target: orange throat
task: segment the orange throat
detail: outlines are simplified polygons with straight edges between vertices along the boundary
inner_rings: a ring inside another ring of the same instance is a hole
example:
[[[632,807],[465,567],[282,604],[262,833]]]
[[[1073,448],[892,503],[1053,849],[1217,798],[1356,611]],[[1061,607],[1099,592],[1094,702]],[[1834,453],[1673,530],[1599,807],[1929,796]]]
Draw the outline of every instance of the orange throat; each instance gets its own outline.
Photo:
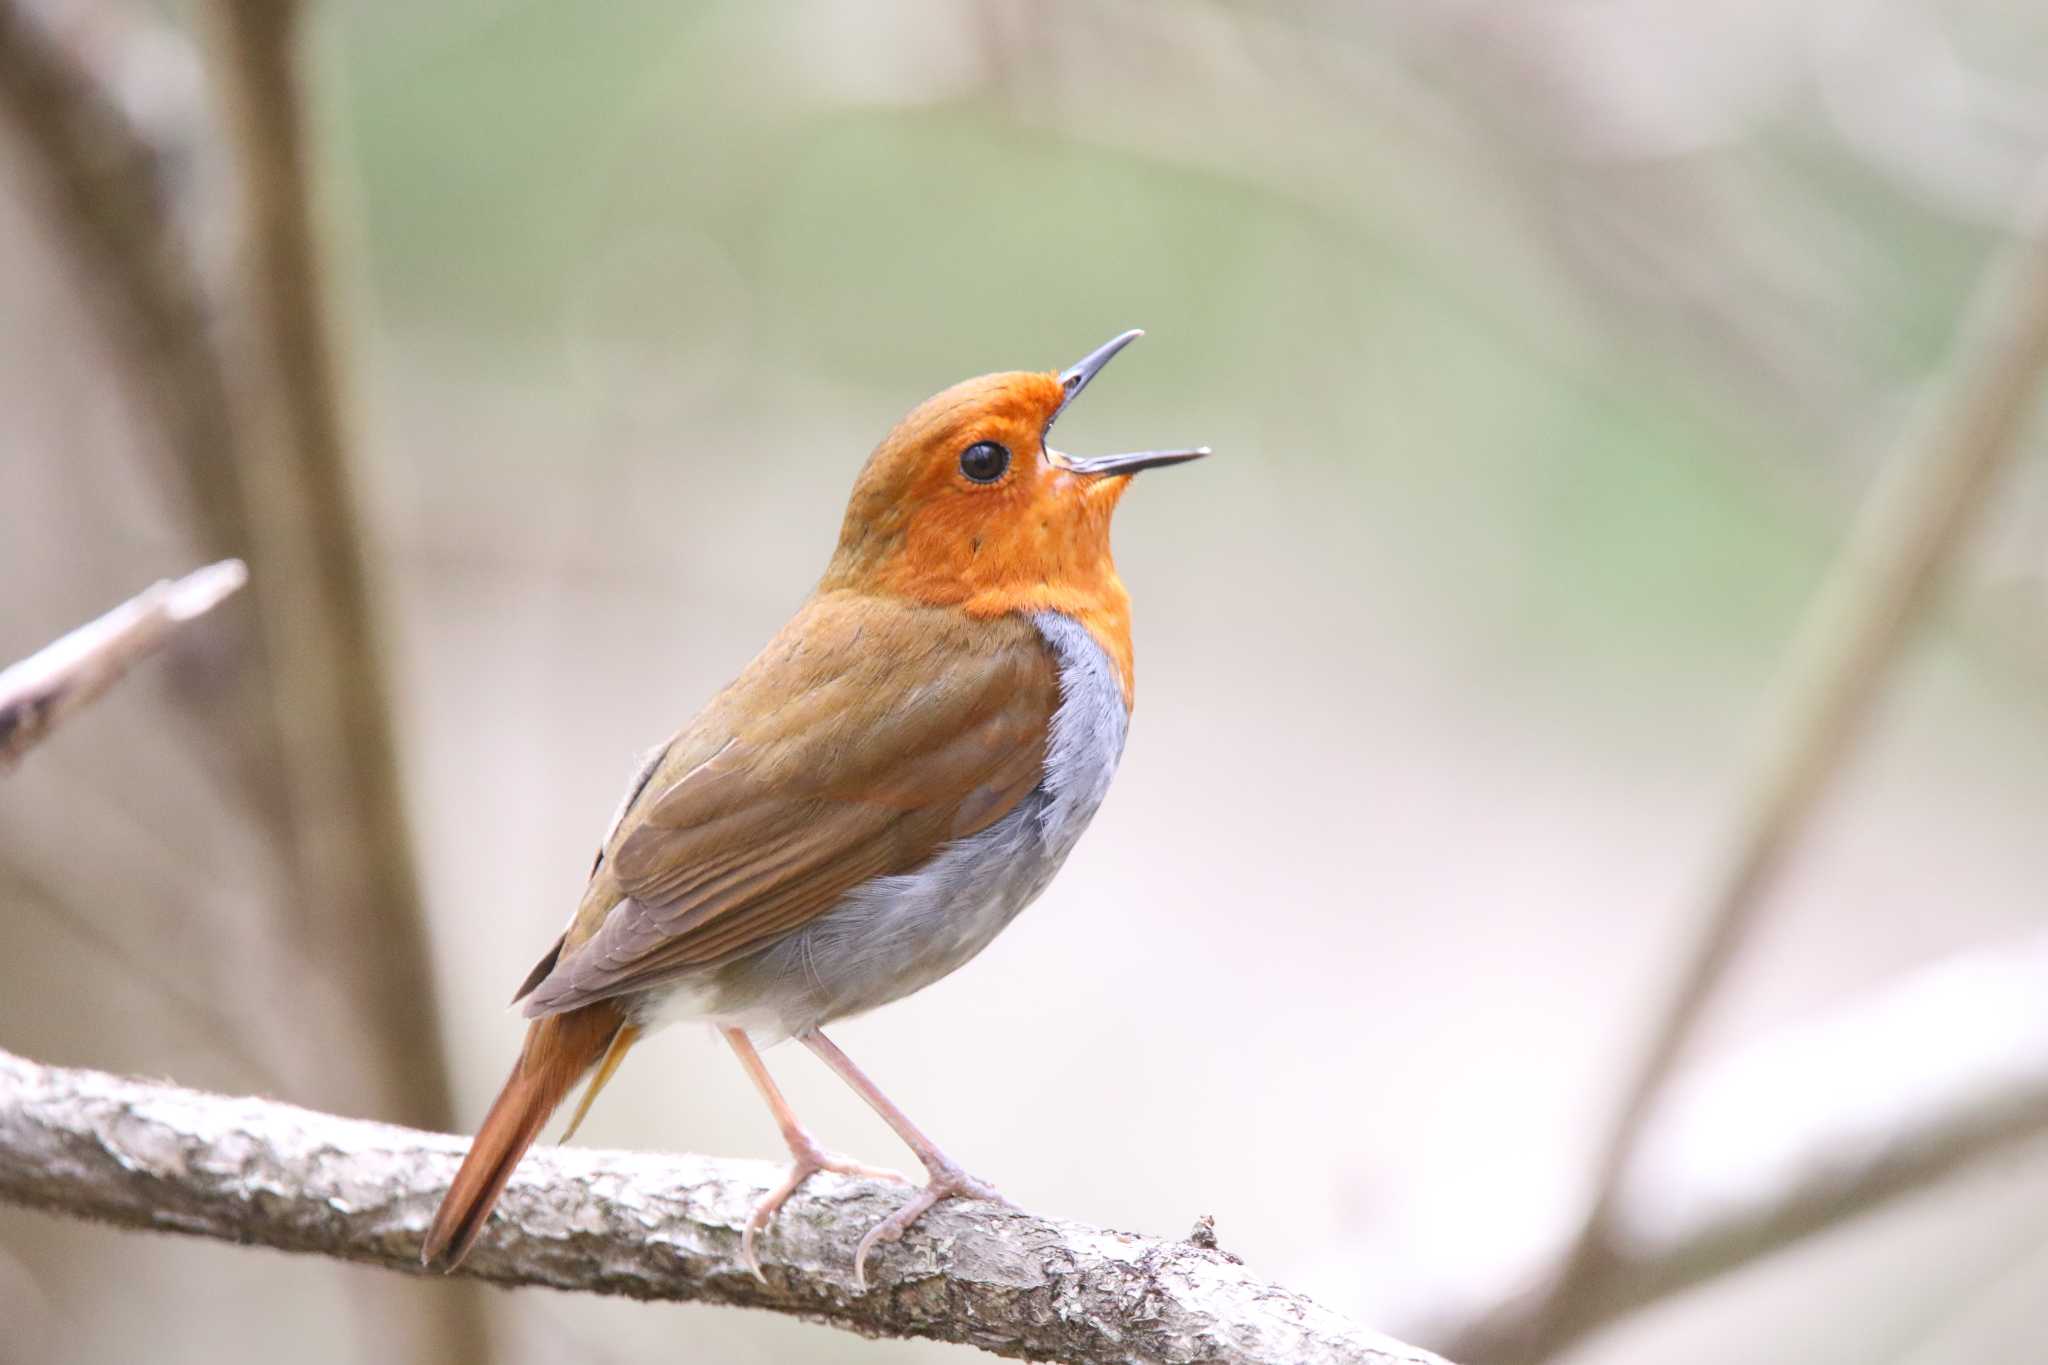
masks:
[[[1066,397],[1057,375],[1021,373],[968,380],[918,406],[883,440],[855,482],[838,546],[820,590],[853,590],[963,610],[977,619],[1055,611],[1081,622],[1114,663],[1127,706],[1134,695],[1129,596],[1116,572],[1110,549],[1111,519],[1131,479],[1127,475],[1080,472],[1044,447],[1044,432]],[[993,476],[975,479],[962,471],[962,452],[984,445],[1002,456]]]
[[[1058,612],[1084,625],[1115,666],[1127,708],[1135,700],[1130,595],[1117,573],[1109,545],[1110,518],[1128,478],[1082,480],[1062,472],[1049,481],[1057,500],[1042,495],[995,518],[957,516],[955,504],[927,505],[907,519],[895,550],[870,566],[862,586],[932,605],[955,606],[978,618]]]

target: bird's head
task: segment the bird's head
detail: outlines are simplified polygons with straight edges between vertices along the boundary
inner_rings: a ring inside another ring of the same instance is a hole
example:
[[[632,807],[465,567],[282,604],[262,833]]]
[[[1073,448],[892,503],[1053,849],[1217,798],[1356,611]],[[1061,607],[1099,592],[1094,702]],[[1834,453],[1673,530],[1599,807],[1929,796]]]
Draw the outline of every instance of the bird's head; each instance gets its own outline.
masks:
[[[963,381],[925,401],[907,415],[878,446],[854,484],[836,553],[822,586],[886,593],[990,617],[1010,612],[1063,611],[1123,640],[1120,653],[1128,660],[1128,598],[1115,573],[1109,542],[1110,518],[1132,475],[1143,469],[1187,462],[1209,453],[1205,448],[1075,458],[1047,444],[1053,423],[1116,353],[1143,333],[1133,330],[1112,339],[1064,372],[1004,372]]]

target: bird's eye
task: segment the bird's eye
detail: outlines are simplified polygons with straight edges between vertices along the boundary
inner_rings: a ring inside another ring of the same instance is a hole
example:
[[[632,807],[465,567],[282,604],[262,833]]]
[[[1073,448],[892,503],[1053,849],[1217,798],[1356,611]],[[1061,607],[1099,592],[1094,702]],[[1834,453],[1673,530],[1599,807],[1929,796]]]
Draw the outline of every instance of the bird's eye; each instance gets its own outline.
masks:
[[[977,483],[992,483],[1001,478],[1009,466],[1011,458],[1010,451],[1001,444],[983,441],[967,447],[960,456],[960,469],[967,478]]]

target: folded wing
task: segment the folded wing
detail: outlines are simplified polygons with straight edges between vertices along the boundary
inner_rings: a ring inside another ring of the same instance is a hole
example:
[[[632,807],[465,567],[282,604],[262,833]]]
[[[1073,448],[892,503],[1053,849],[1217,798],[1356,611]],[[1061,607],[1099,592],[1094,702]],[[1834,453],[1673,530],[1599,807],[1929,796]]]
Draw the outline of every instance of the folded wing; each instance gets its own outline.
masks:
[[[999,819],[1043,779],[1047,730],[1059,699],[1056,669],[1034,626],[1022,618],[970,621],[954,613],[845,592],[814,598],[735,682],[677,737],[614,829],[571,927],[527,999],[526,1012],[536,1017],[655,987],[711,964],[765,947],[822,913],[863,880],[915,870],[946,842],[975,833]]]

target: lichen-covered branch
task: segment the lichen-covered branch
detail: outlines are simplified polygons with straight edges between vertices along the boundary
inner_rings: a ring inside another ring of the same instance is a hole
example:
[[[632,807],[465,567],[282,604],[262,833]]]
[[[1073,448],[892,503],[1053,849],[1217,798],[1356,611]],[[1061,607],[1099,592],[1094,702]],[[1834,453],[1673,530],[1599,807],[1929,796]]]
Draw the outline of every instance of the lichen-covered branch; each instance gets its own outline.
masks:
[[[0,672],[0,770],[4,770],[47,734],[65,716],[103,694],[140,658],[160,647],[180,625],[207,612],[246,583],[248,571],[239,560],[226,560],[197,570],[176,581],[160,581],[119,606]]]
[[[866,1294],[853,1289],[852,1257],[861,1233],[903,1196],[897,1187],[820,1175],[783,1212],[760,1246],[766,1282],[750,1275],[738,1256],[740,1228],[780,1171],[763,1162],[559,1149],[531,1152],[462,1273],[505,1284],[751,1306],[818,1320],[859,1333],[964,1342],[1001,1355],[1082,1365],[1148,1361],[1166,1365],[1444,1365],[1438,1357],[1371,1332],[1251,1273],[1225,1253],[1186,1242],[1159,1241],[977,1204],[942,1204],[900,1243],[877,1248]],[[258,1099],[227,1098],[88,1071],[46,1067],[0,1052],[0,1198],[69,1216],[341,1258],[419,1275],[419,1238],[465,1147],[461,1139],[318,1113]]]

